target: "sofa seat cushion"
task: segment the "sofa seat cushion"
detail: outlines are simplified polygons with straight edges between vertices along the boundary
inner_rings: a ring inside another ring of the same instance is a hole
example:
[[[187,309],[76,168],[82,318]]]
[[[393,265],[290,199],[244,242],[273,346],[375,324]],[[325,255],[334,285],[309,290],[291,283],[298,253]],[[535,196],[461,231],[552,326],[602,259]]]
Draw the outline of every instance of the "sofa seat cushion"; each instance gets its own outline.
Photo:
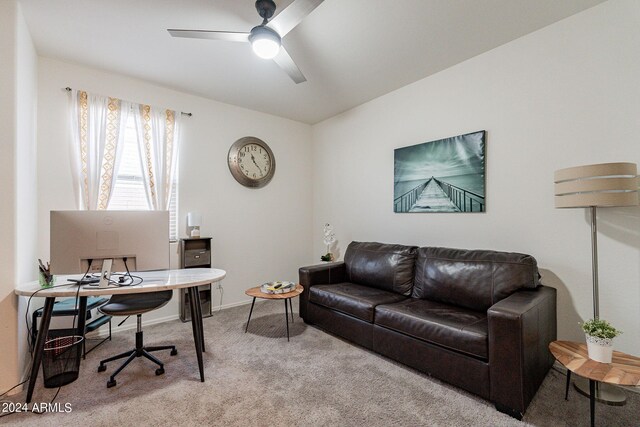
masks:
[[[375,307],[380,304],[388,304],[401,301],[408,298],[398,294],[380,289],[347,282],[329,285],[320,285],[312,286],[309,291],[309,300],[314,303],[355,317],[373,324]]]
[[[486,360],[488,359],[488,325],[486,313],[479,312],[464,308],[427,300],[415,299],[408,299],[399,303],[377,306],[375,310],[375,324],[413,337],[417,339],[435,344]]]

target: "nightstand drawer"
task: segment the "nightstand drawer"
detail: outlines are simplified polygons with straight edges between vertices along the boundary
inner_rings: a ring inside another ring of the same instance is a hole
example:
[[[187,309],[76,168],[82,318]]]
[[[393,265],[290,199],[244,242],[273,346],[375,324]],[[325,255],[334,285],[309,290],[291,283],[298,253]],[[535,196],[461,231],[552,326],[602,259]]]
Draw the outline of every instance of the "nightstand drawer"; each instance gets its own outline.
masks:
[[[193,267],[204,265],[208,266],[211,261],[211,254],[210,250],[198,249],[193,250],[184,250],[184,268]]]

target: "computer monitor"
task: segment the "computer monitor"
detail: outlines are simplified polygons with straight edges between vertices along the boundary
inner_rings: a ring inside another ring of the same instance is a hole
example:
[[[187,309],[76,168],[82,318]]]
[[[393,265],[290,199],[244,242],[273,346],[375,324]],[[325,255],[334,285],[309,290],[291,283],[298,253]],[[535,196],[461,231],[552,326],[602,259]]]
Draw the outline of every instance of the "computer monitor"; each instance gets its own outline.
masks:
[[[50,265],[52,274],[63,275],[102,271],[103,261],[112,259],[111,271],[123,272],[127,270],[134,271],[162,270],[169,268],[169,211],[128,211],[103,210],[99,211],[50,211]],[[89,260],[91,260],[91,267],[89,270]],[[126,257],[126,268],[124,261]]]

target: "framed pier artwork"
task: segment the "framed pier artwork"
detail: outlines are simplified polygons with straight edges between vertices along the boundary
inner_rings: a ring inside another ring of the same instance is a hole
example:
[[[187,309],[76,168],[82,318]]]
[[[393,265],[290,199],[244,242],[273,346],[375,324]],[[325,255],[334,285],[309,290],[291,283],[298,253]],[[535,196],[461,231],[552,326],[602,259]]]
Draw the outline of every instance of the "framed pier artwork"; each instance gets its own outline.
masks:
[[[400,148],[394,150],[394,212],[401,213],[459,212],[486,212],[485,183],[485,130]]]

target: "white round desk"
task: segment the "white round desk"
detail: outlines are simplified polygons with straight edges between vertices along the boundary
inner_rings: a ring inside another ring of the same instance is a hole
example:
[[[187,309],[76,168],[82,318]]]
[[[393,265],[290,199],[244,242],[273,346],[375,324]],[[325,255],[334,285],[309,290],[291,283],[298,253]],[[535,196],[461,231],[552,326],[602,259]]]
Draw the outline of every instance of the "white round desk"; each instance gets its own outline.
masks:
[[[78,285],[66,281],[72,278],[79,279],[82,275],[62,276],[56,276],[54,287],[42,288],[37,280],[20,286],[13,291],[18,295],[28,297],[44,297],[45,301],[42,318],[35,345],[26,402],[30,404],[41,362],[45,341],[47,336],[54,304],[56,297],[80,297],[78,313],[86,313],[87,297],[91,296],[142,293],[184,288],[188,288],[193,332],[201,381],[204,382],[204,371],[202,355],[204,348],[204,341],[200,299],[197,287],[203,285],[222,280],[227,274],[224,270],[212,268],[192,268],[188,269],[140,272],[133,274],[144,279],[140,285],[101,288],[82,286],[78,291]],[[85,327],[85,316],[78,316],[78,334],[84,337]]]

